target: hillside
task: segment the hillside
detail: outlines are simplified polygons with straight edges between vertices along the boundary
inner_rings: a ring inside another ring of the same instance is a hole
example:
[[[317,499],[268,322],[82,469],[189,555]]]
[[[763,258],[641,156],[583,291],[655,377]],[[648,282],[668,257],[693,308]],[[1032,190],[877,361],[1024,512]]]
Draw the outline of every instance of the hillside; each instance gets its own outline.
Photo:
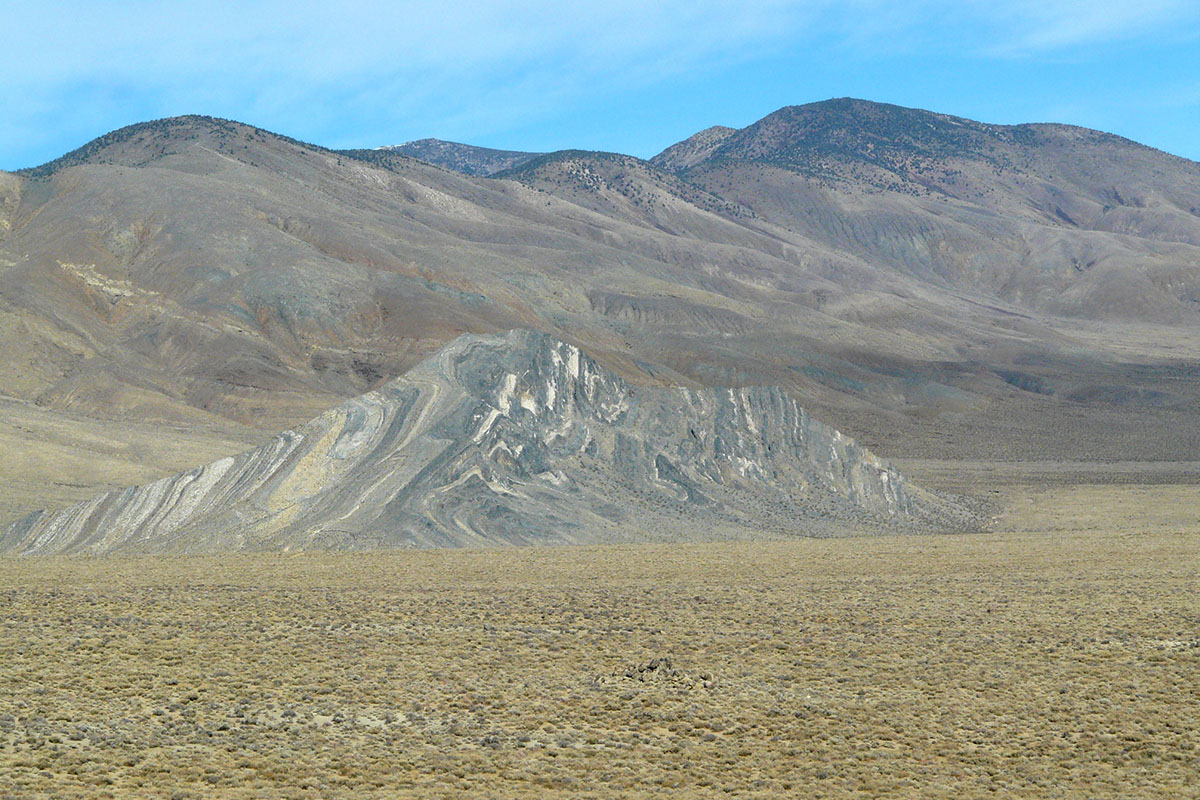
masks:
[[[726,134],[703,160],[693,160],[680,170],[683,178],[798,234],[938,284],[986,293],[1030,311],[1075,318],[1180,323],[1194,319],[1200,308],[1200,276],[1194,268],[1200,258],[1200,166],[1106,133],[1057,124],[989,125],[947,115],[849,99],[784,108],[744,129]]]
[[[472,176],[489,176],[524,163],[543,154],[488,148],[430,138],[425,138],[400,145],[380,147],[377,151],[402,154],[422,161]],[[350,150],[342,152],[369,160],[371,150]]]
[[[494,178],[513,180],[549,193],[612,219],[617,219],[676,235],[689,235],[696,238],[745,239],[750,234],[735,221],[747,211],[640,159],[615,153],[569,150],[546,154],[495,174]],[[724,229],[715,236],[711,230],[715,224]]]
[[[459,335],[529,327],[585,347],[603,366],[636,386],[781,386],[815,415],[888,457],[1044,460],[1190,460],[1200,448],[1200,251],[1198,165],[1104,134],[1052,125],[996,126],[859,101],[832,101],[782,110],[745,129],[711,131],[657,164],[615,154],[569,151],[540,156],[489,179],[464,175],[392,151],[336,152],[227,120],[187,116],[123,128],[42,167],[0,177],[0,369],[1,479],[10,490],[0,507],[10,517],[155,475],[129,470],[140,459],[128,441],[189,436],[186,448],[157,447],[150,462],[160,477],[273,436],[404,373]],[[39,455],[52,430],[55,457]]]
[[[714,152],[732,135],[737,133],[737,129],[724,126],[713,126],[695,134],[687,139],[669,147],[649,160],[651,164],[662,169],[672,171],[681,171],[711,158]]]

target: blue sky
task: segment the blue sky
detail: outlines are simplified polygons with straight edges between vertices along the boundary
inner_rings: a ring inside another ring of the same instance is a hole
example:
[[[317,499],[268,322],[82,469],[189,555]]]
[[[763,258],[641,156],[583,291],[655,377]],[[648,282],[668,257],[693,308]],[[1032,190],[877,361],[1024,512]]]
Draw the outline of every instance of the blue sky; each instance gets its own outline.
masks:
[[[547,150],[574,147],[617,151],[645,157],[711,124],[743,126],[784,105],[848,96],[936,110],[991,122],[1057,121],[1110,131],[1200,161],[1200,3],[1195,0],[926,0],[676,1],[417,0],[402,3],[316,2],[31,2],[8,2],[0,20],[0,168],[13,169],[42,163],[114,128],[149,119],[192,112],[230,118],[331,147],[368,147],[430,136],[501,148]]]

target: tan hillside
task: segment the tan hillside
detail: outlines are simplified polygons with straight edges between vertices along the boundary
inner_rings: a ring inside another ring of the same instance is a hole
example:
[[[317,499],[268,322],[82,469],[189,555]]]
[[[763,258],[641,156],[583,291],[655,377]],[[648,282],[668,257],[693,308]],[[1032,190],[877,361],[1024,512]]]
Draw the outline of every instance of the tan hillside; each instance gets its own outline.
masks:
[[[118,484],[100,479],[126,424],[188,431],[209,441],[205,458],[256,431],[260,441],[396,377],[460,334],[531,328],[583,346],[606,367],[636,385],[781,386],[815,415],[886,456],[942,458],[1191,460],[1200,448],[1199,246],[1200,166],[1113,136],[1061,126],[996,126],[862,101],[834,101],[782,110],[743,130],[710,134],[705,157],[677,173],[627,156],[570,151],[536,158],[493,179],[467,176],[394,153],[367,161],[222,119],[184,117],[137,125],[106,136],[46,166],[0,179],[0,390],[14,408],[33,408],[109,432],[109,443],[79,437],[96,468],[82,479],[24,455],[40,441],[12,415],[6,417],[0,471],[65,502]],[[14,514],[43,506],[33,489],[19,488],[7,508]],[[195,466],[182,451],[162,475]]]

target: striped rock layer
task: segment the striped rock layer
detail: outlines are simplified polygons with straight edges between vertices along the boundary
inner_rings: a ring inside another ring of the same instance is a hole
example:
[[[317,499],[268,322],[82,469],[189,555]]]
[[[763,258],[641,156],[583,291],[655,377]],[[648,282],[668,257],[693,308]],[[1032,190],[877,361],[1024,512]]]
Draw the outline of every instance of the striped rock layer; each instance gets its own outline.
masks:
[[[888,465],[847,437],[812,418],[779,388],[702,389],[634,387],[600,367],[576,348],[541,334],[516,330],[505,335],[461,337],[410,372],[252,450],[148,484],[105,493],[57,513],[37,512],[15,523],[0,536],[0,549],[25,554],[139,552],[212,552],[249,549],[363,549],[385,547],[479,546],[692,539],[755,535],[821,536],[849,532],[972,528],[978,521],[966,507],[916,487]]]

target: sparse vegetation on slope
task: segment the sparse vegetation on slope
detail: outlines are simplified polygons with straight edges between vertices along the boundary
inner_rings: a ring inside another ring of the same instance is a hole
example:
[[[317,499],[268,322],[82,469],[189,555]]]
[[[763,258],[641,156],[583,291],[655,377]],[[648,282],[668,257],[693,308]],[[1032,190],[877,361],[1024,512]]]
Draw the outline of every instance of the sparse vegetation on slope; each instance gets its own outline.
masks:
[[[715,386],[780,385],[821,418],[886,456],[1015,459],[1186,459],[1200,448],[1200,270],[1200,166],[1119,139],[1065,126],[1000,127],[856,100],[785,109],[742,131],[712,130],[684,149],[702,159],[676,174],[627,156],[573,151],[536,158],[498,180],[474,178],[388,151],[343,155],[228,121],[188,116],[123,129],[29,176],[7,176],[0,188],[0,382],[17,402],[119,428],[124,420],[212,433],[214,443],[239,439],[248,425],[267,438],[404,372],[457,335],[530,327],[587,345],[602,364],[635,383]],[[27,470],[29,484],[64,481],[14,448],[0,453],[8,472]],[[811,156],[830,162],[818,175],[795,166]],[[90,490],[111,487],[123,467],[115,464]],[[908,153],[928,166],[899,174]]]
[[[541,153],[493,149],[428,138],[397,145],[365,150],[339,151],[367,161],[374,161],[385,158],[387,154],[402,154],[432,164],[473,176],[488,176],[516,166],[542,155]]]
[[[14,173],[32,179],[45,179],[70,167],[85,164],[139,167],[176,153],[185,142],[202,140],[213,145],[219,152],[245,149],[244,139],[260,140],[273,139],[308,149],[319,150],[323,148],[235,121],[203,115],[186,115],[133,124],[105,134],[58,158],[40,166],[19,170]]]

